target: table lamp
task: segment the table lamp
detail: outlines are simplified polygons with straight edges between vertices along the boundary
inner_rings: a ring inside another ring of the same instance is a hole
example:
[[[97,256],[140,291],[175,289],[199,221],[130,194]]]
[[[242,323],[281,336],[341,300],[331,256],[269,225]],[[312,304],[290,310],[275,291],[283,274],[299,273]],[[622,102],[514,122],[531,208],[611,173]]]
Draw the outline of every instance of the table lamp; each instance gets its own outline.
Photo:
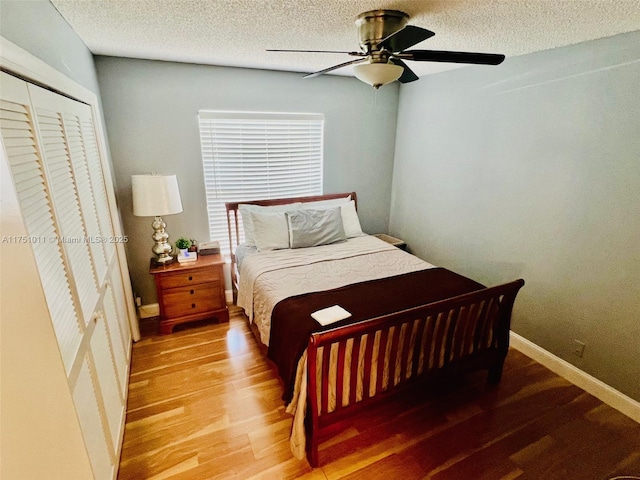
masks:
[[[177,214],[183,211],[176,175],[132,175],[133,212],[134,216],[149,217],[155,217],[152,226],[154,230],[152,237],[155,242],[152,250],[155,255],[155,263],[164,264],[170,263],[174,258],[170,255],[172,248],[167,241],[169,236],[165,229],[166,225],[161,216],[166,215]]]

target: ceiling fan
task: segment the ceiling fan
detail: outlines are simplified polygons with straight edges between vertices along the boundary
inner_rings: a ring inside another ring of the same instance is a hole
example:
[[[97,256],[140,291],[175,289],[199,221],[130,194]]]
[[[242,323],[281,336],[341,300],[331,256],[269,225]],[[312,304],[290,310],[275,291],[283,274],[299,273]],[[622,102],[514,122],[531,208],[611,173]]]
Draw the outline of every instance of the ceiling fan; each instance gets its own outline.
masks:
[[[302,50],[270,49],[266,51],[281,52],[329,53],[342,53],[359,58],[306,75],[304,78],[311,78],[350,65],[354,65],[354,73],[357,78],[377,89],[381,86],[396,80],[404,84],[420,79],[404,61],[435,62],[445,62],[490,65],[498,65],[505,59],[505,55],[482,53],[429,50],[406,50],[436,34],[432,31],[419,27],[406,25],[410,15],[400,11],[383,9],[364,12],[356,18],[360,47],[360,51]]]

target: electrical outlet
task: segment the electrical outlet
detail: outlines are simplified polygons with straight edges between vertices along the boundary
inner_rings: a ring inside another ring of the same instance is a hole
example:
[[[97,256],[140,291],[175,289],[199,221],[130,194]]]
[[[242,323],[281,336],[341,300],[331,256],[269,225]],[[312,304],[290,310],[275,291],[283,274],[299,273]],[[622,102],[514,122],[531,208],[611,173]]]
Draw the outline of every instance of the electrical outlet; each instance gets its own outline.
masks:
[[[575,341],[574,339],[574,346],[573,353],[580,358],[582,358],[584,353],[585,347],[585,343],[582,342],[576,339]]]
[[[137,296],[135,298],[137,308],[138,306],[139,308],[142,304],[141,303],[141,297]]]

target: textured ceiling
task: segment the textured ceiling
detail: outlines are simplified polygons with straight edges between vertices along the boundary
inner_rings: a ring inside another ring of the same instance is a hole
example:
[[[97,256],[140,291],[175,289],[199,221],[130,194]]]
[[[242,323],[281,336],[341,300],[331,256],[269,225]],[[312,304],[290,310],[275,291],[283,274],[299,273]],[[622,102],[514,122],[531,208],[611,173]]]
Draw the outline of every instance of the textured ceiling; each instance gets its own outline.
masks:
[[[640,29],[640,0],[320,0],[50,0],[94,54],[149,59],[302,72],[311,72],[353,59],[347,55],[264,52],[266,48],[352,51],[358,49],[357,33],[354,22],[356,16],[365,11],[382,8],[401,10],[410,15],[409,24],[433,30],[436,35],[413,48],[501,53],[509,57]],[[410,62],[410,66],[419,76],[455,67],[454,65]],[[351,75],[351,66],[332,73]]]

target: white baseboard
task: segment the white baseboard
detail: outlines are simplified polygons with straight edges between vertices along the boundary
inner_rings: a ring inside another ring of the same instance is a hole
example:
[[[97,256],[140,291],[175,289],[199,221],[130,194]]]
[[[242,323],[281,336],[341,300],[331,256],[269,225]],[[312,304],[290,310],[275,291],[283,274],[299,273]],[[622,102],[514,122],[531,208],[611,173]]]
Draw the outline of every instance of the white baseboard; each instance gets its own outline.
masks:
[[[138,307],[138,317],[141,319],[149,318],[159,316],[159,306],[158,302],[153,304],[149,304]]]
[[[640,423],[640,403],[618,391],[601,381],[574,366],[514,332],[510,333],[510,346],[531,358],[572,383],[639,423]]]

